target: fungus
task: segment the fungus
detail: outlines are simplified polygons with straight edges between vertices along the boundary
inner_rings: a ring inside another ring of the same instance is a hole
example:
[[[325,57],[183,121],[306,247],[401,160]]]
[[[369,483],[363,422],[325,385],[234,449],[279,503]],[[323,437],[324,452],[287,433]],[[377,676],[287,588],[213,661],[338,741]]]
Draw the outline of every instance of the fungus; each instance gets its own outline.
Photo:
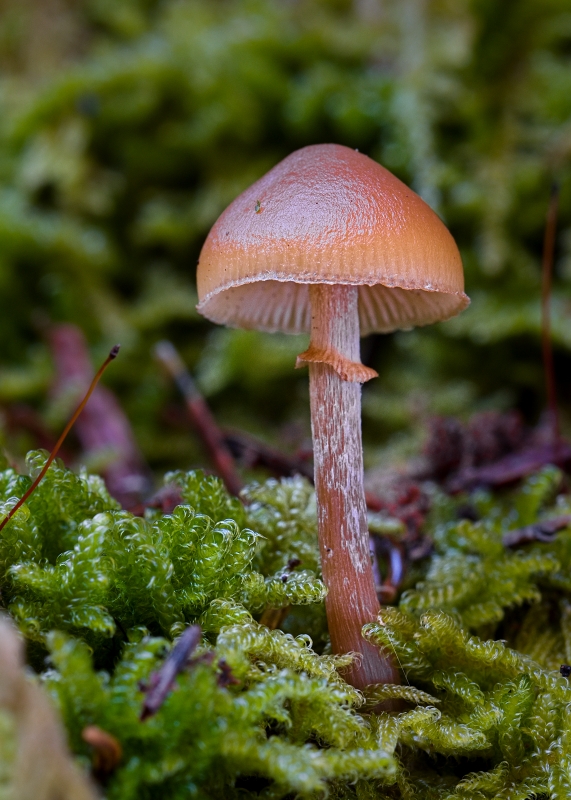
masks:
[[[443,320],[460,312],[470,303],[464,292],[461,258],[452,237],[438,217],[416,194],[378,163],[346,147],[329,144],[308,146],[291,154],[245,191],[221,215],[207,237],[200,256],[197,276],[200,313],[216,323],[273,332],[311,332],[310,347],[298,357],[297,366],[309,363],[311,411],[320,550],[324,580],[328,588],[326,607],[333,652],[361,652],[346,678],[359,689],[373,683],[398,682],[398,673],[388,653],[381,654],[361,637],[362,625],[375,619],[380,611],[371,566],[363,478],[360,395],[361,384],[378,374],[360,362],[359,337],[374,331],[387,332]]]

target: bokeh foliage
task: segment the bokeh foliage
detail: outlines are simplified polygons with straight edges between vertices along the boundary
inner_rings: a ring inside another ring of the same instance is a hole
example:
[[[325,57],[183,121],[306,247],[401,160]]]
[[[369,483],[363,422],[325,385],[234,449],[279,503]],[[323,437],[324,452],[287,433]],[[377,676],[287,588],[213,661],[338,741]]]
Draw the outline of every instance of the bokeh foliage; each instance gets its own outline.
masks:
[[[365,432],[371,447],[412,426],[428,411],[463,413],[478,407],[518,405],[532,418],[544,404],[538,340],[541,241],[551,181],[557,177],[562,187],[554,314],[554,338],[564,400],[569,404],[569,282],[571,278],[571,68],[571,18],[566,0],[528,0],[497,3],[484,0],[145,0],[83,0],[74,3],[4,0],[0,31],[0,175],[0,267],[2,366],[0,373],[0,401],[25,400],[44,406],[52,362],[37,333],[47,319],[80,323],[99,358],[115,340],[123,343],[122,367],[108,378],[119,392],[151,465],[166,469],[200,460],[191,435],[160,416],[173,391],[150,357],[151,344],[165,335],[176,341],[223,422],[285,439],[282,427],[293,420],[305,420],[297,438],[308,432],[306,377],[292,368],[303,341],[215,329],[195,315],[194,269],[201,243],[212,222],[234,196],[291,150],[313,142],[336,141],[369,153],[414,187],[444,218],[461,246],[472,307],[458,319],[438,328],[369,339],[362,352],[382,378],[365,389]]]

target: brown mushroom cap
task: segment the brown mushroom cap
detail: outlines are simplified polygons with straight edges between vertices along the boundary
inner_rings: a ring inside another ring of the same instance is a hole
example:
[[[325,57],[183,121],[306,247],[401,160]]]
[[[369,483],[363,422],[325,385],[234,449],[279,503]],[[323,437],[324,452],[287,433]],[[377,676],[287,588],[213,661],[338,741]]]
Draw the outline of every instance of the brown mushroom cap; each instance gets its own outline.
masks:
[[[308,284],[342,284],[359,286],[359,312],[362,335],[428,324],[454,316],[467,306],[461,260],[456,244],[444,224],[421,198],[377,162],[349,148],[335,144],[312,145],[292,153],[239,196],[218,218],[201,251],[197,276],[200,313],[215,322],[238,327],[294,333],[309,332],[311,321]]]

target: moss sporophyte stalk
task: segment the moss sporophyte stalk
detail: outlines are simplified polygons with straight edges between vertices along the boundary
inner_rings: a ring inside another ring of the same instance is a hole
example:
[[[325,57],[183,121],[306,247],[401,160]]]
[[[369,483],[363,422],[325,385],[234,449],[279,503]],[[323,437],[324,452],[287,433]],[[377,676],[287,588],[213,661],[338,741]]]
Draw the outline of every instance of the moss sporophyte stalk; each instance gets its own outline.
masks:
[[[41,471],[39,472],[34,481],[24,494],[6,514],[0,521],[0,532],[35,490],[44,476],[53,460],[55,459],[60,448],[72,427],[86,405],[90,397],[106,369],[109,365],[117,356],[120,349],[120,345],[114,345],[107,358],[103,363],[95,375],[82,400],[72,416],[54,447]]]
[[[360,692],[344,680],[353,657],[328,653],[313,488],[301,477],[247,487],[244,504],[227,493],[220,481],[199,472],[169,474],[164,480],[179,487],[183,502],[169,516],[152,509],[142,519],[120,509],[97,476],[71,472],[55,461],[36,491],[1,533],[2,602],[26,639],[28,658],[64,722],[70,748],[83,765],[94,763],[93,726],[120,745],[121,758],[105,779],[103,794],[111,799],[286,797],[386,798],[567,797],[569,790],[569,730],[570,684],[557,670],[571,651],[570,604],[571,528],[564,528],[549,541],[533,542],[519,549],[506,548],[501,540],[512,530],[571,514],[568,496],[558,494],[562,474],[550,466],[519,488],[501,496],[479,492],[471,497],[477,522],[459,518],[466,501],[433,491],[426,527],[435,549],[397,606],[385,607],[381,621],[364,626],[366,640],[399,656],[404,685],[380,684]],[[147,690],[173,650],[173,642],[191,625],[200,625],[201,636],[188,667],[178,674],[155,714],[141,722]],[[6,508],[27,489],[46,462],[46,454],[36,451],[28,456],[29,478],[8,468],[0,473],[0,497]],[[1,788],[16,780],[17,767],[10,737],[0,737]],[[267,607],[291,607],[281,631],[256,622]],[[0,673],[1,724],[8,730],[20,711],[4,701],[8,673]],[[379,702],[403,702],[401,713],[369,713]],[[221,663],[233,680],[221,680]],[[26,770],[33,776],[36,761],[30,760]]]

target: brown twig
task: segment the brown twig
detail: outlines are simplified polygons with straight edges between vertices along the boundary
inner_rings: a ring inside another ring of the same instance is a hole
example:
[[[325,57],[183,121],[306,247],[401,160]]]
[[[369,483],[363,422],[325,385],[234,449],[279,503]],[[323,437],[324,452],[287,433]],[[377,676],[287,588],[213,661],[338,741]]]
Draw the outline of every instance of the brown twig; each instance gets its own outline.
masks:
[[[177,676],[185,669],[191,655],[198,645],[201,637],[201,629],[199,625],[192,625],[185,630],[176,643],[159,671],[152,674],[146,689],[146,695],[140,715],[142,721],[155,714],[159,709],[172,689]]]
[[[537,471],[547,464],[553,464],[553,448],[550,444],[530,447],[511,454],[493,463],[479,467],[465,469],[451,476],[445,484],[447,491],[454,493],[473,489],[482,486],[502,486],[519,480]],[[571,461],[571,445],[561,440],[558,449],[558,459],[560,464],[564,465]]]
[[[230,451],[234,457],[249,468],[264,467],[279,477],[286,476],[302,475],[313,483],[313,467],[310,462],[311,452],[308,457],[290,456],[278,450],[267,445],[251,435],[237,431],[231,431],[224,434],[224,439]]]
[[[217,473],[221,477],[229,492],[235,495],[239,494],[243,485],[241,480],[236,471],[232,455],[225,441],[224,436],[207,404],[173,344],[168,341],[160,341],[155,347],[155,356],[164,367],[177,386],[184,399],[189,416],[211,458]]]
[[[520,545],[532,542],[552,542],[555,534],[571,525],[571,515],[562,515],[562,516],[543,521],[509,531],[503,535],[502,540],[505,547],[516,547]]]
[[[543,361],[551,429],[552,443],[556,464],[560,461],[559,453],[560,443],[560,428],[558,411],[551,331],[551,318],[550,311],[552,291],[552,281],[556,231],[559,201],[559,185],[554,182],[551,192],[544,237],[542,264],[542,293],[541,302],[542,314],[541,333]]]

